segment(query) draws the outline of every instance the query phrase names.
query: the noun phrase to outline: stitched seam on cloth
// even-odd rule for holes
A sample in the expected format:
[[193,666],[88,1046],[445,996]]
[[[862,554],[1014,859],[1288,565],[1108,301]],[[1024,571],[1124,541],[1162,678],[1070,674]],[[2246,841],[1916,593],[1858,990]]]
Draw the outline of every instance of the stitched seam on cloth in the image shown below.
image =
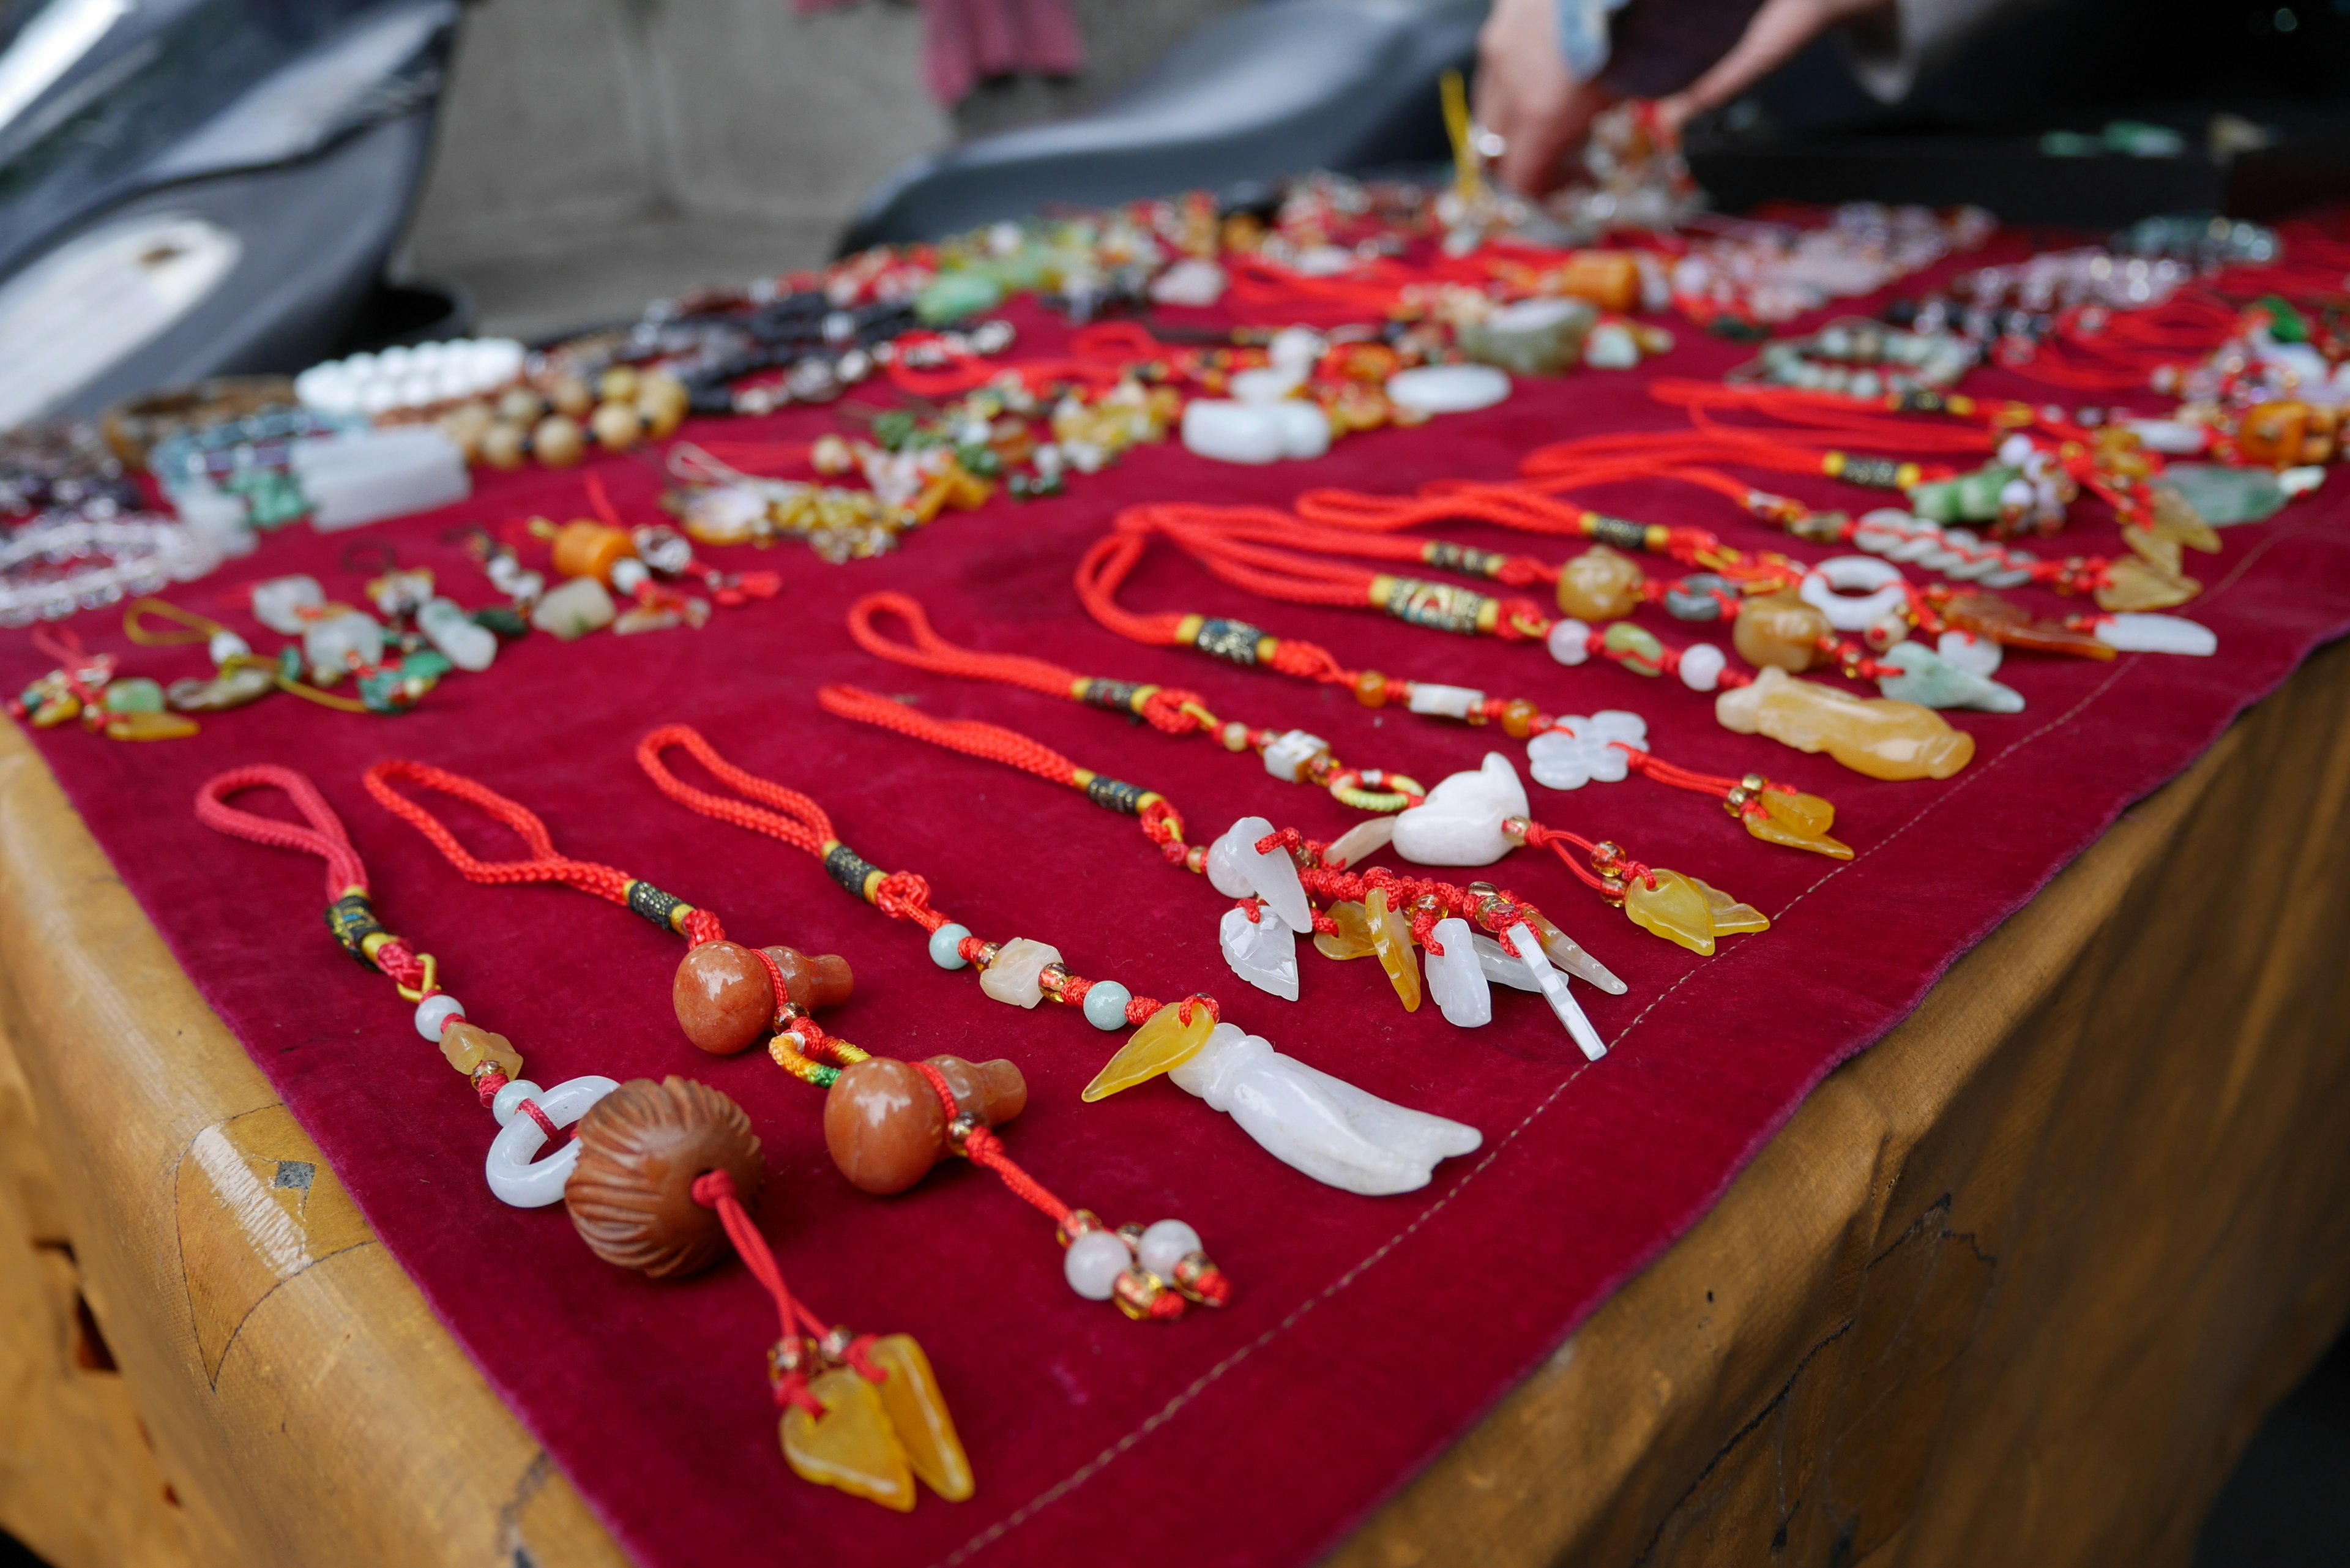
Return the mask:
[[[1300,1322],[1308,1313],[1336,1295],[1449,1206],[1581,1076],[1596,1064],[1586,1062],[1545,1096],[1455,1184],[1389,1239],[1253,1340],[1212,1366],[1142,1422],[1066,1476],[941,1559],[933,1568],[956,1568],[1074,1490],[1168,1422],[1223,1376]],[[2069,723],[2149,655],[2137,654],[2117,662],[2111,675],[2064,713],[2012,743],[1875,845],[1834,867],[1772,917],[1774,924],[1828,881],[1898,839],[1973,782],[2049,733]],[[1720,966],[1710,962],[1694,965],[1664,989],[1608,1043],[1611,1053],[1690,979]],[[2259,542],[2228,576],[2201,597],[2208,602],[2234,587],[2255,562],[2276,545],[2305,535],[2277,533]]]

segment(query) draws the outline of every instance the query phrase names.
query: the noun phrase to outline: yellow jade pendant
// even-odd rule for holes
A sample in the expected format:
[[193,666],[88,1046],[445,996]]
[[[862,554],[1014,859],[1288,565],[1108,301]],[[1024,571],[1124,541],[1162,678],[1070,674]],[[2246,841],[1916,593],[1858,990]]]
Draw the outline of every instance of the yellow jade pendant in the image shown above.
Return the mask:
[[1084,1103],[1094,1103],[1163,1074],[1191,1059],[1203,1047],[1217,1021],[1212,1010],[1194,999],[1190,1008],[1190,1023],[1183,1022],[1183,1003],[1170,1003],[1154,1012],[1080,1094]]
[[2100,608],[2111,613],[2152,612],[2186,603],[2200,593],[2200,583],[2154,562],[2136,556],[2123,556],[2113,561],[2106,569],[2105,582],[2095,590],[2094,598]]
[[1697,877],[1691,877],[1687,879],[1700,890],[1705,900],[1716,937],[1744,933],[1758,933],[1769,930],[1770,921],[1761,911]]
[[199,727],[195,722],[175,713],[134,711],[109,716],[103,726],[107,737],[120,741],[157,741],[184,738],[197,734]]
[[1883,780],[1950,777],[1971,759],[1976,745],[1971,735],[1953,728],[1935,711],[1918,705],[1885,698],[1862,698],[1818,682],[1799,680],[1776,668],[1763,668],[1748,686],[1724,691],[1716,699],[1716,720],[1732,732],[1762,734],[1799,751],[1827,753],[1854,771]]
[[910,1469],[936,1494],[948,1501],[968,1501],[976,1491],[973,1472],[925,1353],[911,1335],[900,1334],[880,1337],[869,1346],[870,1360],[888,1375],[877,1392]]
[[1763,841],[1849,860],[1854,855],[1849,846],[1827,835],[1835,815],[1829,802],[1814,795],[1766,789],[1752,797],[1762,811],[1741,810],[1740,820],[1752,836]]
[[912,1470],[878,1389],[858,1372],[842,1366],[821,1373],[809,1382],[809,1390],[825,1408],[820,1420],[795,1405],[786,1410],[781,1421],[781,1446],[790,1468],[806,1480],[834,1487],[900,1512],[910,1511],[916,1500]]
[[1388,907],[1385,888],[1374,888],[1366,898],[1365,910],[1377,957],[1408,1013],[1419,1011],[1422,997],[1422,989],[1409,921]]
[[1636,877],[1627,883],[1623,908],[1634,923],[1702,956],[1712,956],[1716,947],[1714,926],[1705,891],[1692,879],[1666,869],[1651,867],[1655,887],[1648,886],[1648,877]]
[[1316,950],[1325,957],[1343,961],[1372,956],[1377,950],[1365,905],[1347,900],[1332,905],[1327,912],[1338,928],[1336,934],[1317,932],[1313,939]]

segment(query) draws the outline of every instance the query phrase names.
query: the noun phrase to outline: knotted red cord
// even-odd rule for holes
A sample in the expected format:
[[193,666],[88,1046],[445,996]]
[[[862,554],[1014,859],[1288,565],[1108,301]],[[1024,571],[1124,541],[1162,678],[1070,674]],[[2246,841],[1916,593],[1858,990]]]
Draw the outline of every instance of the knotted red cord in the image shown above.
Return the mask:
[[[984,1125],[973,1126],[964,1141],[963,1151],[972,1162],[993,1172],[1010,1191],[1053,1220],[1056,1225],[1065,1224],[1072,1210],[1010,1158],[998,1137]],[[927,1062],[917,1060],[911,1063],[934,1090],[951,1125],[963,1113],[941,1073]]]
[[[527,808],[477,782],[428,764],[396,759],[376,763],[362,775],[365,785],[380,805],[418,830],[469,880],[489,886],[559,882],[624,907],[629,905],[629,888],[639,879],[611,866],[572,859],[557,853],[543,821]],[[473,857],[430,811],[390,786],[398,778],[470,804],[513,829],[534,854],[526,860],[484,861]],[[715,913],[697,907],[686,918],[686,934],[694,947],[723,939],[723,929]]]
[[[729,1171],[716,1168],[694,1179],[690,1190],[694,1202],[715,1210],[729,1239],[745,1266],[774,1300],[778,1313],[780,1340],[787,1342],[804,1334],[821,1342],[831,1330],[791,1293],[771,1249],[739,1198]],[[808,1388],[806,1371],[795,1368],[788,1372],[776,1371],[772,1379],[774,1396],[778,1407],[796,1407],[815,1417],[826,1415],[825,1407]],[[877,1384],[886,1381],[887,1372],[869,1359],[870,1336],[860,1336],[848,1345],[842,1359],[861,1376]]]
[[[812,798],[732,764],[715,752],[699,732],[687,725],[671,723],[646,734],[636,748],[635,759],[662,794],[699,814],[776,838],[821,858],[838,840],[827,814]],[[661,755],[671,747],[684,750],[711,774],[756,805],[728,799],[686,784],[669,770]]]
[[1075,787],[1076,766],[1058,752],[1015,732],[975,721],[941,721],[879,694],[852,686],[830,685],[818,691],[818,705],[835,715],[888,729],[941,747],[1030,773],[1053,783]]
[[[201,786],[194,800],[197,819],[217,831],[269,846],[298,849],[323,858],[327,867],[328,898],[330,906],[352,892],[372,897],[367,871],[340,819],[312,782],[297,771],[272,764],[255,764],[223,772]],[[421,960],[404,938],[393,937],[359,957],[411,992],[422,989],[425,974]],[[246,790],[273,787],[284,793],[308,824],[307,827],[230,806],[227,798]]]

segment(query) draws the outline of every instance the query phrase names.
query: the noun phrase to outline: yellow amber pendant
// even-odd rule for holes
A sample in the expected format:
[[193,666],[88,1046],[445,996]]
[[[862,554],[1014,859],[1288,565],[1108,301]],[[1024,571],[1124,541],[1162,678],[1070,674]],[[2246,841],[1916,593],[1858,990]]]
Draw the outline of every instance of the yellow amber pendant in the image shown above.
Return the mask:
[[2154,563],[2128,556],[2114,560],[2106,568],[2106,582],[2095,590],[2094,597],[2099,607],[2110,613],[2158,612],[2187,602],[2199,594],[2201,585],[2174,570],[2165,570]]
[[900,1512],[910,1511],[916,1498],[912,1471],[877,1388],[860,1375],[845,1367],[820,1373],[807,1386],[826,1412],[819,1419],[795,1406],[787,1409],[781,1422],[782,1449],[792,1469],[806,1480],[834,1487]]
[[1815,681],[1798,680],[1775,668],[1762,668],[1750,685],[1722,692],[1716,700],[1716,720],[1734,733],[1762,733],[1802,752],[1825,752],[1852,770],[1879,779],[1949,778],[1961,769],[1975,753],[1973,736],[1954,728],[1933,711],[1916,704],[1886,698],[1863,698]]
[[2217,553],[2222,545],[2219,534],[2174,487],[2158,486],[2152,490],[2151,523],[2154,534],[2205,554]]
[[1754,798],[1763,810],[1741,812],[1740,820],[1752,836],[1762,840],[1846,860],[1853,857],[1851,847],[1827,835],[1835,815],[1830,803],[1814,795],[1764,790]]
[[1314,938],[1314,945],[1323,956],[1336,960],[1351,960],[1373,955],[1376,949],[1365,905],[1350,901],[1333,904],[1327,912],[1339,929],[1336,934],[1317,932]]
[[869,1348],[870,1360],[889,1376],[877,1391],[910,1469],[936,1494],[951,1502],[967,1501],[975,1491],[975,1478],[926,1355],[911,1335],[900,1334],[879,1337]]
[[122,741],[157,741],[184,738],[197,734],[200,726],[193,721],[175,713],[132,711],[110,716],[103,727],[109,738]]
[[1686,878],[1698,888],[1705,900],[1716,937],[1744,933],[1767,931],[1770,927],[1770,920],[1757,909],[1697,877]]
[[1366,898],[1365,909],[1377,957],[1408,1013],[1417,1012],[1422,1001],[1422,987],[1409,925],[1399,912],[1388,908],[1385,888],[1374,888]]
[[1716,947],[1713,923],[1703,885],[1666,868],[1650,867],[1656,887],[1648,887],[1648,878],[1636,877],[1627,885],[1624,904],[1625,912],[1636,924],[1702,956],[1711,956]]
[[1082,1092],[1081,1099],[1089,1104],[1145,1082],[1187,1062],[1203,1047],[1216,1023],[1213,1012],[1195,1000],[1190,1008],[1191,1023],[1184,1023],[1182,1003],[1170,1003],[1159,1009],[1141,1025]]

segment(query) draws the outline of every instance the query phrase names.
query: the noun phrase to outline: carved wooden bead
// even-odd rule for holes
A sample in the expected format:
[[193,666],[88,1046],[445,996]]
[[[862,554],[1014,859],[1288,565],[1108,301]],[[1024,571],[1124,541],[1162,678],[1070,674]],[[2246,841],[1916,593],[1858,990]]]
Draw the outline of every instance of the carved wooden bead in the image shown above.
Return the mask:
[[628,1082],[596,1104],[578,1125],[577,1164],[564,1189],[565,1200],[582,1240],[602,1259],[658,1279],[684,1275],[705,1266],[723,1251],[727,1243],[718,1212],[695,1201],[691,1190],[695,1179],[713,1169],[726,1170],[743,1206],[754,1207],[765,1177],[759,1142],[743,1110],[724,1094],[699,1083],[671,1076],[657,1084],[647,1078]]
[[[934,1089],[912,1062],[878,1057],[845,1068],[828,1094],[825,1112],[825,1139],[838,1168],[858,1189],[884,1196],[907,1189],[949,1153],[949,1117]],[[992,1127],[1016,1117],[1025,1105],[1025,1083],[1015,1064],[1004,1060],[975,1064],[951,1055],[928,1060],[946,1083],[959,1107]]]

